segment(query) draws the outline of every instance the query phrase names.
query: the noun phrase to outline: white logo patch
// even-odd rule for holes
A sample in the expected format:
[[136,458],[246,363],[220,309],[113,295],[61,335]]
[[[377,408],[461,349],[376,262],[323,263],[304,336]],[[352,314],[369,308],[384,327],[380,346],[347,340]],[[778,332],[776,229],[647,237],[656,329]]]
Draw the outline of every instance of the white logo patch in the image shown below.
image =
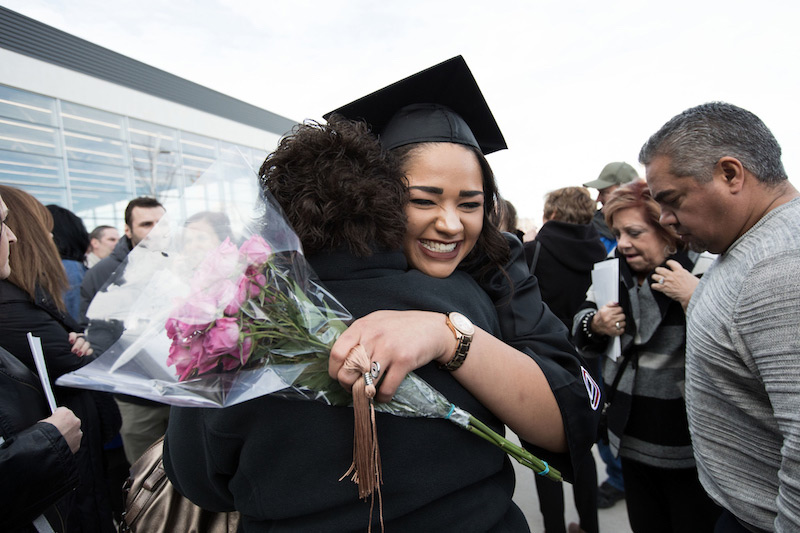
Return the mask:
[[596,411],[599,406],[601,395],[600,388],[591,376],[589,372],[583,367],[581,367],[582,376],[589,397],[591,408]]

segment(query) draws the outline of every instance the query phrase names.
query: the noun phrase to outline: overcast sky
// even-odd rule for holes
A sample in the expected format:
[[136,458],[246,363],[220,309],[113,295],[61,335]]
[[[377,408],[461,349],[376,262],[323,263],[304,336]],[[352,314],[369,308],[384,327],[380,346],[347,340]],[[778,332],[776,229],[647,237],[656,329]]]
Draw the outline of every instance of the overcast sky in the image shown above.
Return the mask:
[[291,0],[0,0],[3,6],[120,53],[295,120],[320,119],[324,113],[365,94],[458,54],[465,56],[507,140],[510,149],[489,156],[503,195],[513,202],[521,215],[541,221],[542,197],[547,191],[594,180],[606,162],[624,160],[643,172],[637,161],[639,147],[667,120],[684,109],[711,100],[724,100],[751,110],[763,119],[782,145],[786,169],[795,184],[800,167],[800,73],[800,4],[776,0],[606,1],[528,0],[460,1]]

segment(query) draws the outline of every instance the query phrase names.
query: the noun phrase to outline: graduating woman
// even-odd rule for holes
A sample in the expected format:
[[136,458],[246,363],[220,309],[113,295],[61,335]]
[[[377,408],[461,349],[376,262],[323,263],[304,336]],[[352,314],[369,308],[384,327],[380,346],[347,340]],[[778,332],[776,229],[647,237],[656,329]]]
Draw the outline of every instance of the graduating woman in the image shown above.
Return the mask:
[[[388,401],[407,373],[413,371],[455,403],[502,434],[504,423],[568,476],[576,455],[587,453],[594,439],[596,420],[583,380],[580,361],[567,340],[567,329],[542,305],[536,282],[529,274],[520,242],[514,250],[490,221],[497,185],[483,155],[505,144],[466,65],[460,57],[403,81],[400,93],[411,91],[409,84],[431,89],[416,99],[424,103],[441,89],[441,81],[458,75],[450,92],[467,92],[470,110],[476,96],[485,109],[478,120],[493,129],[484,145],[479,143],[463,117],[433,100],[433,116],[399,119],[400,127],[414,133],[401,152],[371,136],[365,123],[330,117],[328,125],[304,124],[282,142],[261,167],[262,184],[280,203],[301,240],[308,261],[324,285],[357,318],[333,346],[328,372],[347,388],[363,376],[342,365],[350,351],[359,344],[380,368],[377,401]],[[362,530],[369,519],[370,505],[359,501],[356,487],[338,481],[352,460],[352,410],[267,396],[222,410],[173,408],[165,446],[165,468],[176,487],[189,498],[208,509],[241,511],[244,531]],[[377,414],[383,474],[381,516],[374,516],[372,525],[402,530],[528,531],[524,516],[513,502],[514,476],[510,461],[501,450],[441,419],[404,418]],[[386,108],[385,94],[374,99],[372,107]],[[407,103],[392,102],[393,112]]]

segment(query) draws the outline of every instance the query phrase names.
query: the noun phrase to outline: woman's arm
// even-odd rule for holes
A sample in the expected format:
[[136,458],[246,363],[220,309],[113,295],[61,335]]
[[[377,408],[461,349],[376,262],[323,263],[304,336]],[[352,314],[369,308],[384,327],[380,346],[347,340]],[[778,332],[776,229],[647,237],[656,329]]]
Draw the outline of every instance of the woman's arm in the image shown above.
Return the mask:
[[[540,367],[532,358],[477,327],[472,343],[463,365],[452,374],[454,378],[524,440],[551,451],[562,452],[566,450],[566,445],[563,420],[552,390]],[[349,389],[361,375],[344,367],[344,362],[351,350],[358,344],[364,347],[371,360],[381,364],[381,380],[377,401],[389,401],[407,374],[431,362],[442,364],[449,362],[456,350],[456,338],[447,325],[445,314],[425,311],[377,311],[357,320],[344,332],[333,346],[329,363],[329,374]]]
[[0,302],[0,337],[3,347],[15,354],[28,368],[35,369],[26,334],[28,332],[41,339],[50,377],[53,382],[59,377],[88,363],[90,358],[83,358],[78,355],[89,350],[85,343],[71,345],[68,332],[46,312],[31,302],[14,301],[12,302]]
[[[54,417],[50,417],[6,439],[0,447],[0,496],[7,510],[0,521],[0,525],[21,527],[30,522],[60,498],[75,488],[79,482],[79,474],[76,460],[67,439],[52,422],[56,421]],[[67,421],[70,428],[67,432],[72,437],[79,429],[80,423],[76,419]],[[69,411],[69,416],[74,417]]]

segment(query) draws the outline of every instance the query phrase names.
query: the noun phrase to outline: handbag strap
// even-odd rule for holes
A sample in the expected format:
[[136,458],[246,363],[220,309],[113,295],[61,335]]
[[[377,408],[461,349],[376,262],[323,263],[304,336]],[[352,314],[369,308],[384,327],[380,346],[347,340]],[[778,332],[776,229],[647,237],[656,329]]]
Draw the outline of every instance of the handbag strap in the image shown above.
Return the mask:
[[630,360],[634,358],[635,352],[623,358],[623,361],[618,369],[611,386],[606,392],[606,399],[603,406],[602,414],[606,413],[608,408],[611,404],[616,392],[622,376]]
[[535,274],[536,267],[541,246],[541,242],[537,240],[535,243],[535,248],[533,257],[529,268],[532,275]]
[[130,490],[123,519],[124,523],[129,527],[133,525],[141,511],[146,508],[149,501],[157,492],[159,487],[167,481],[166,473],[163,467],[163,436],[147,450],[132,466],[132,475],[140,467],[146,468],[147,472],[138,490],[127,485],[126,489]]

